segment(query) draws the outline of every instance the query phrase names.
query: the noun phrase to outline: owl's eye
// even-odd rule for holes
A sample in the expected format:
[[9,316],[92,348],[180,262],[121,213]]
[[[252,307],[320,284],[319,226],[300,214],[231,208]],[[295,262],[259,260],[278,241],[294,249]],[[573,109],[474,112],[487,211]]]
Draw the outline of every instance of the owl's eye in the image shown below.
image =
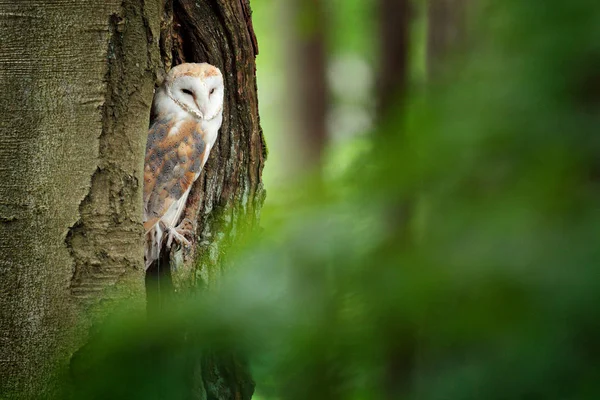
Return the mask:
[[191,96],[193,96],[193,94],[190,90],[186,89],[182,89],[182,92]]
[[216,88],[212,88],[209,93],[209,95],[212,95],[214,93],[215,89]]

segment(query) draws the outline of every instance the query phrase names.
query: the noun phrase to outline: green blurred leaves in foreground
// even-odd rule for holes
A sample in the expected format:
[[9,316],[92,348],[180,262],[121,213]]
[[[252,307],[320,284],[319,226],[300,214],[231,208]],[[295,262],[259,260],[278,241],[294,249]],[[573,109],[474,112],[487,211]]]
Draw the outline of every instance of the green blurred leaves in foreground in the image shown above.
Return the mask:
[[[216,290],[176,302],[148,320],[135,322],[131,316],[113,318],[71,362],[77,398],[127,399],[188,398],[202,371],[198,354],[244,354],[251,364],[260,398],[335,399],[417,398],[422,399],[600,399],[600,247],[597,243],[600,233],[600,3],[580,0],[505,0],[491,7],[472,54],[449,80],[429,87],[427,95],[414,92],[405,113],[382,127],[386,131],[358,161],[345,182],[326,183],[329,193],[319,190],[318,202],[310,188],[297,189],[303,195],[280,211],[278,224],[231,257],[235,268]],[[405,204],[411,218],[396,211]]]

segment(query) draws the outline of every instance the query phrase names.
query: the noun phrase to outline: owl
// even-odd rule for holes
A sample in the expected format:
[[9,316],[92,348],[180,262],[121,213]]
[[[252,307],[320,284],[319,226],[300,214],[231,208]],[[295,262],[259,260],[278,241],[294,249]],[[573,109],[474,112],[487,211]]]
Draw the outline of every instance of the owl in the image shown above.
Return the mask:
[[159,257],[164,241],[169,249],[174,240],[182,245],[190,245],[184,235],[190,232],[180,220],[193,183],[198,177],[215,143],[222,121],[224,90],[223,76],[218,68],[206,63],[185,63],[172,68],[163,83],[156,91],[152,108],[154,119],[148,133],[145,159],[143,196],[144,208],[143,223],[146,235],[145,260],[146,269]]

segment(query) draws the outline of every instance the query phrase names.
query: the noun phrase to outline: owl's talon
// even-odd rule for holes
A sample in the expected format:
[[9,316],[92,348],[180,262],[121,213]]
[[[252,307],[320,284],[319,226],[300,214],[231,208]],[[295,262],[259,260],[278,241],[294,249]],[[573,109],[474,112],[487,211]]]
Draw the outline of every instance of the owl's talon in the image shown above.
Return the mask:
[[167,248],[171,248],[173,241],[174,240],[182,246],[187,247],[191,246],[191,242],[183,235],[187,234],[191,234],[192,232],[191,230],[180,228],[179,226],[174,228],[169,228],[168,231]]

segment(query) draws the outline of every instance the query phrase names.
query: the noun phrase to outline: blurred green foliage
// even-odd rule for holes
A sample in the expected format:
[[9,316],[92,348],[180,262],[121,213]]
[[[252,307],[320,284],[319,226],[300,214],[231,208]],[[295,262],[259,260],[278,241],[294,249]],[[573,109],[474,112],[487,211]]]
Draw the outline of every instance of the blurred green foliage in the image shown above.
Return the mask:
[[[356,162],[316,189],[309,183],[295,183],[293,200],[278,209],[277,225],[267,225],[261,236],[248,242],[231,257],[232,271],[218,290],[177,299],[146,321],[116,315],[77,356],[72,371],[79,399],[188,398],[198,353],[232,351],[245,355],[251,362],[260,399],[367,399],[390,398],[446,399],[600,399],[600,281],[598,277],[600,224],[599,160],[600,146],[600,3],[581,0],[504,0],[484,8],[478,19],[478,36],[470,52],[440,81],[412,92],[406,110],[380,128],[389,131],[354,152]],[[360,22],[355,10],[367,2],[337,2],[336,10],[345,10]],[[351,48],[371,44],[349,34]],[[261,24],[261,1],[256,0],[254,19]],[[262,43],[270,39],[257,28]]]

